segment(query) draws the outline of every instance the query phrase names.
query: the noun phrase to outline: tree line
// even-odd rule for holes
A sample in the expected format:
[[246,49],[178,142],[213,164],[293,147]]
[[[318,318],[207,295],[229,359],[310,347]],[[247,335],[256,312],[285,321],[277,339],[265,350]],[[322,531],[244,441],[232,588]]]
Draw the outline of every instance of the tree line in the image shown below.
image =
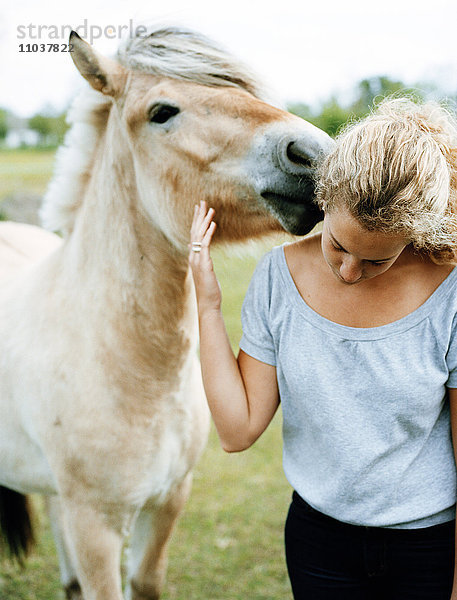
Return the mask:
[[352,98],[348,102],[344,103],[334,94],[315,109],[308,105],[300,103],[290,104],[288,110],[312,123],[327,132],[332,137],[336,135],[343,125],[351,121],[357,120],[367,115],[370,110],[386,96],[407,97],[417,101],[432,100],[445,103],[449,109],[455,111],[457,93],[452,96],[446,96],[433,84],[419,84],[415,86],[407,86],[401,81],[385,76],[376,76],[367,78],[358,82],[353,91]]
[[50,109],[39,112],[27,119],[23,119],[18,117],[11,111],[5,108],[0,108],[0,148],[7,146],[7,138],[10,133],[27,130],[35,133],[36,142],[32,143],[24,141],[19,145],[24,146],[35,146],[41,148],[55,148],[62,143],[68,127],[66,120],[66,111],[60,112]]
[[[365,116],[373,106],[387,95],[406,96],[421,100],[431,98],[442,101],[443,95],[436,86],[429,84],[421,84],[413,87],[407,86],[401,81],[395,80],[387,76],[376,76],[361,80],[357,83],[351,95],[351,100],[344,102],[337,95],[333,95],[326,100],[314,107],[301,103],[292,103],[287,106],[289,111],[309,121],[325,131],[331,136],[335,136],[339,129],[347,122]],[[66,111],[59,113],[48,109],[37,113],[22,123],[22,127],[35,132],[36,144],[31,144],[39,147],[54,148],[61,144],[68,128],[65,118]],[[21,121],[10,111],[4,108],[0,108],[0,146],[5,146],[8,134],[12,130],[17,129],[17,123]],[[445,99],[452,105],[456,103],[457,93],[453,97]],[[24,142],[22,145],[31,145]]]

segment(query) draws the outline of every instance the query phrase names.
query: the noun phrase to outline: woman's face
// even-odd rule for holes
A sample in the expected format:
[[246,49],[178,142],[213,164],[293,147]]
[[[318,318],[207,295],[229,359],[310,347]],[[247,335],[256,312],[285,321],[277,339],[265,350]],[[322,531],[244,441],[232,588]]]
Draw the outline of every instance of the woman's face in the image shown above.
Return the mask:
[[345,208],[337,208],[326,214],[324,218],[321,244],[324,258],[338,280],[345,284],[354,284],[377,276],[388,270],[394,263],[409,242],[401,236],[366,230]]

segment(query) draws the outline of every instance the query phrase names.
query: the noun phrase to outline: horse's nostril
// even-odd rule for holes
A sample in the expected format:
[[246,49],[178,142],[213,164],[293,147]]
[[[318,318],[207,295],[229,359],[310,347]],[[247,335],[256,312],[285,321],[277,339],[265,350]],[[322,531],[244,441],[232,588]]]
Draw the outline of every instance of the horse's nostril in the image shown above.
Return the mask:
[[295,141],[291,141],[287,146],[286,151],[287,158],[293,163],[309,169],[313,169],[313,163],[312,159],[307,151]]
[[306,139],[302,139],[299,137],[284,136],[278,143],[277,150],[280,167],[283,171],[289,174],[299,176],[305,176],[310,177],[314,171],[315,165],[315,161],[318,157],[318,150]]

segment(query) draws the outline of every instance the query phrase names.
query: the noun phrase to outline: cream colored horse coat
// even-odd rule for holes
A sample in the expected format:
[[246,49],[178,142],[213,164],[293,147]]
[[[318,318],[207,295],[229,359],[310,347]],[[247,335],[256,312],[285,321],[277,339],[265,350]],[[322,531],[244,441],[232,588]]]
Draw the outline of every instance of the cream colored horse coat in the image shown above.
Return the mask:
[[126,597],[157,600],[164,581],[167,543],[175,521],[189,493],[192,469],[204,446],[209,424],[198,362],[195,302],[187,261],[188,234],[194,205],[202,198],[216,209],[219,242],[252,239],[284,228],[294,233],[306,234],[321,217],[313,202],[313,162],[330,144],[329,138],[311,125],[261,101],[255,81],[237,62],[197,34],[167,29],[128,41],[120,50],[116,61],[102,57],[74,33],[72,59],[95,91],[85,90],[69,116],[73,122],[42,212],[48,225],[62,232],[63,239],[33,227],[0,223],[0,417],[0,502],[9,489],[22,493],[39,492],[50,496],[49,506],[67,598],[91,600],[122,600],[120,558],[125,535],[131,534]]

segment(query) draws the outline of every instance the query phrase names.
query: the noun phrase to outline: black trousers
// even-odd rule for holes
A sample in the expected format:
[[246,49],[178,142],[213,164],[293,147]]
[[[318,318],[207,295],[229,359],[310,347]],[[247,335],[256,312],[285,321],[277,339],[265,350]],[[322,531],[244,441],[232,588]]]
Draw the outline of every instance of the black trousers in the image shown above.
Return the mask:
[[454,568],[455,536],[455,521],[430,527],[410,530],[377,528],[349,525],[326,516],[311,507],[294,491],[285,527],[285,539],[287,566],[295,600],[450,600]]

